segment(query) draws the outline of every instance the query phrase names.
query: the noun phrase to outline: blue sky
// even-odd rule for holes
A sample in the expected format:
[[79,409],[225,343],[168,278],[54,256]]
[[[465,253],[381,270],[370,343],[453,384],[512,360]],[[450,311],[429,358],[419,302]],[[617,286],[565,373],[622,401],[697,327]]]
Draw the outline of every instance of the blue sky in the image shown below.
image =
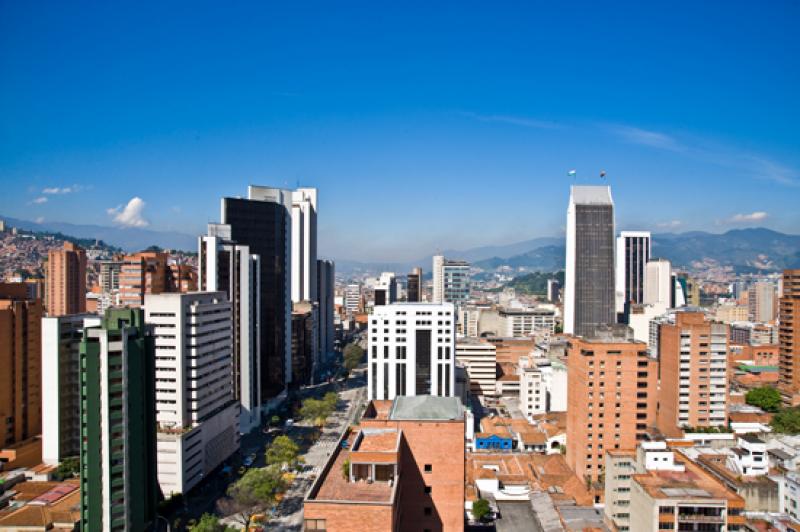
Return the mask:
[[0,2],[0,214],[34,220],[133,225],[196,234],[218,218],[220,196],[244,194],[248,183],[281,186],[317,186],[320,190],[320,252],[330,257],[371,260],[412,259],[438,248],[461,248],[561,234],[573,167],[580,182],[599,183],[599,170],[606,170],[617,206],[617,226],[629,229],[722,231],[735,227],[762,226],[800,234],[800,104],[800,42],[795,35],[800,9],[798,2],[580,3],[533,2],[373,3],[236,3],[96,4]]

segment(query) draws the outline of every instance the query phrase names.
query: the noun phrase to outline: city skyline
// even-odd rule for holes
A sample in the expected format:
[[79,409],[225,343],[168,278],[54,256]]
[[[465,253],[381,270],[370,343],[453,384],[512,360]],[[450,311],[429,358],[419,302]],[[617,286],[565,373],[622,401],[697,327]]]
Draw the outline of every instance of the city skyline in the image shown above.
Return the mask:
[[[248,184],[283,187],[316,187],[325,194],[319,206],[320,256],[356,260],[413,260],[444,247],[459,249],[563,234],[563,208],[570,184],[611,184],[620,211],[617,228],[677,232],[762,226],[793,234],[799,226],[800,164],[793,129],[800,113],[793,97],[800,87],[792,28],[799,7],[787,2],[764,7],[709,4],[667,12],[646,6],[630,6],[618,12],[594,6],[564,14],[550,7],[482,10],[442,7],[434,11],[395,8],[339,10],[241,6],[237,11],[137,9],[130,11],[52,7],[35,18],[27,5],[3,6],[0,67],[10,82],[0,87],[0,180],[6,191],[0,202],[0,215],[34,221],[112,225],[200,235],[219,215],[219,197],[240,195]],[[456,218],[464,206],[492,204],[492,224],[477,216]],[[307,32],[318,36],[312,44],[297,36]],[[410,206],[425,217],[408,216]]]

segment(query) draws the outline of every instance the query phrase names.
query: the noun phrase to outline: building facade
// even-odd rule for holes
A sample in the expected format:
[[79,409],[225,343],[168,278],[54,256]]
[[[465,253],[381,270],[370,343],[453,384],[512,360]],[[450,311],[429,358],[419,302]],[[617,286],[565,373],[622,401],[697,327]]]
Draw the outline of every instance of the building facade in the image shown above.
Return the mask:
[[467,337],[457,339],[455,349],[456,361],[462,363],[467,371],[470,393],[475,396],[494,397],[496,393],[496,346],[485,340]]
[[780,353],[779,374],[779,387],[785,405],[795,405],[800,404],[800,269],[784,270],[782,278],[782,289],[780,301],[779,336]]
[[614,209],[609,186],[572,186],[567,216],[566,255],[564,304],[564,333],[583,336],[595,327],[615,323],[614,226]]
[[155,359],[158,478],[164,496],[187,492],[239,448],[239,408],[235,401],[232,384],[233,376],[231,305],[224,292],[197,292],[188,294],[171,293],[145,296],[145,320],[154,329]]
[[351,283],[346,285],[344,295],[344,305],[348,314],[353,315],[362,311],[362,304],[361,285],[357,283]]
[[71,242],[64,242],[63,249],[49,251],[48,255],[46,281],[46,299],[47,315],[52,316],[58,316],[81,313],[86,311],[86,270],[87,262],[86,253],[82,248]]
[[644,292],[646,265],[650,259],[651,241],[651,235],[649,231],[622,231],[616,240],[616,313],[624,313],[626,304],[644,304]]
[[644,297],[644,303],[669,308],[674,305],[672,270],[670,261],[663,259],[656,259],[648,262],[646,266]]
[[455,309],[452,303],[396,303],[375,308],[369,320],[368,345],[368,399],[391,400],[398,396],[432,395],[437,396],[455,396]]
[[407,302],[422,302],[422,297],[423,275],[421,268],[418,267],[413,269],[411,273],[408,274],[407,279]]
[[291,223],[292,255],[291,259],[292,269],[291,279],[292,287],[292,301],[296,303],[300,301],[317,301],[317,188],[300,188],[291,192]]
[[776,294],[776,287],[773,283],[764,281],[759,281],[752,284],[748,290],[748,307],[749,319],[756,322],[769,323],[774,321],[776,317],[778,308]]
[[470,266],[469,262],[458,260],[449,260],[440,254],[433,257],[433,302],[438,303],[449,302],[458,305],[464,304],[469,300],[471,287]]
[[322,361],[326,361],[333,355],[335,340],[335,263],[331,260],[317,260],[317,288],[319,316],[319,332],[318,345]]
[[121,306],[134,308],[143,305],[145,294],[159,294],[168,291],[168,276],[167,254],[162,252],[141,252],[125,256],[122,262],[119,280],[119,301]]
[[156,447],[155,390],[155,351],[152,331],[144,324],[144,311],[140,309],[112,309],[107,312],[100,326],[86,328],[80,348],[81,423],[81,530],[89,532],[110,532],[147,529],[155,523],[158,495]]

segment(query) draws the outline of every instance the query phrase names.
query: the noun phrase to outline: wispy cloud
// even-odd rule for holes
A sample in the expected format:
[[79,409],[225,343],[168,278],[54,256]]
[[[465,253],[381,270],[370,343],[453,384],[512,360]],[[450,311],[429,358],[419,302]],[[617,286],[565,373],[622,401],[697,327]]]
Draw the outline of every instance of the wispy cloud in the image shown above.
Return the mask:
[[609,130],[620,137],[625,141],[631,143],[661,149],[678,152],[683,152],[687,150],[687,147],[671,136],[664,133],[653,131],[631,126],[621,125],[609,125]]
[[670,221],[656,223],[656,227],[661,228],[668,229],[672,229],[680,227],[684,223],[680,220],[672,220]]
[[768,217],[768,213],[763,211],[757,211],[750,213],[744,213],[736,214],[727,221],[730,223],[745,223],[763,221]]
[[150,223],[142,216],[144,208],[146,204],[140,197],[133,197],[124,207],[120,205],[114,208],[107,209],[107,214],[113,217],[113,221],[118,224],[127,227],[146,227]]
[[564,125],[552,121],[542,120],[521,116],[512,115],[482,114],[466,111],[460,112],[460,115],[483,122],[500,123],[530,128],[545,129],[561,129]]
[[63,187],[48,187],[43,189],[42,192],[43,194],[54,195],[59,195],[68,194],[80,191],[83,187],[80,185],[75,184],[75,185]]
[[48,198],[44,196],[40,196],[32,200],[31,203],[36,204],[43,204],[47,202],[48,200]]

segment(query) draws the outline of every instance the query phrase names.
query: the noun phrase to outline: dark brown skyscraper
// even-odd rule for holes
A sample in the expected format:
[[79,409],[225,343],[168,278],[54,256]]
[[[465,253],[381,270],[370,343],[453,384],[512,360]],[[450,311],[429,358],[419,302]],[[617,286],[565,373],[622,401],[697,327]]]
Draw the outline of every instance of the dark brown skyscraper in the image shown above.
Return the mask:
[[421,286],[422,288],[422,272],[421,268],[414,268],[411,273],[408,274],[407,279],[407,302],[420,302],[422,299]]

